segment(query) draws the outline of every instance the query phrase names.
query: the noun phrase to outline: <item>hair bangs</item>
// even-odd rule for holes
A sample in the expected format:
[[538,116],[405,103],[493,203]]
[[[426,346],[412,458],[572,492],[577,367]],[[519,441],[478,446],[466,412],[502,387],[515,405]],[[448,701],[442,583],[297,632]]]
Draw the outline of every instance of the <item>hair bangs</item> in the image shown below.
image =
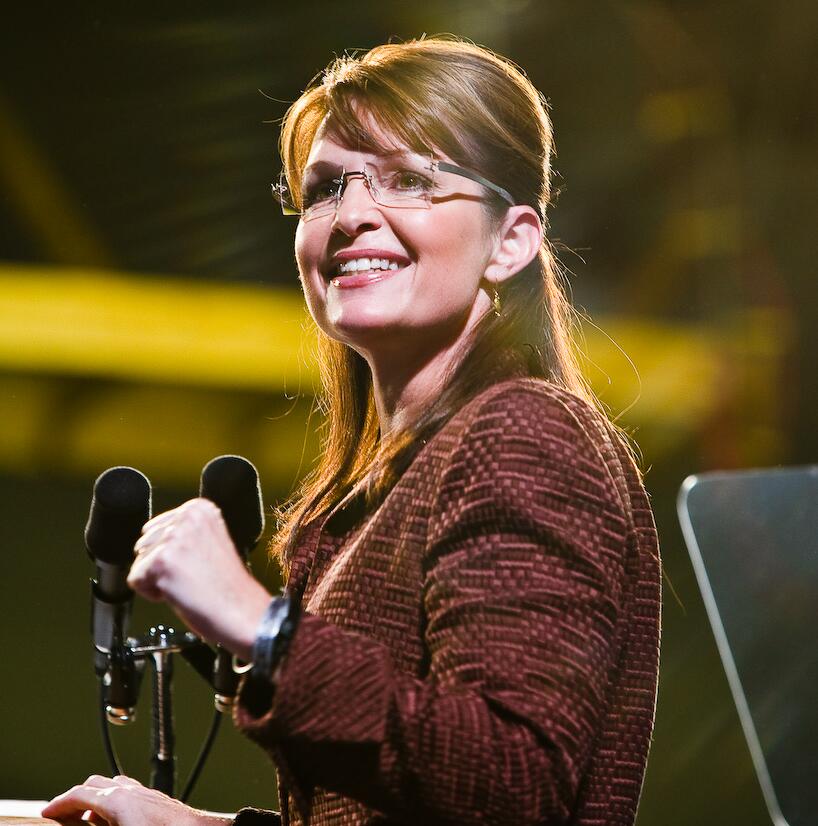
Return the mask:
[[327,99],[327,115],[326,128],[344,144],[350,148],[378,153],[387,153],[397,150],[408,149],[419,154],[427,154],[433,151],[435,143],[427,133],[428,119],[413,102],[404,96],[398,98],[388,93],[383,93],[371,84],[366,84],[363,89],[339,85],[333,88]]

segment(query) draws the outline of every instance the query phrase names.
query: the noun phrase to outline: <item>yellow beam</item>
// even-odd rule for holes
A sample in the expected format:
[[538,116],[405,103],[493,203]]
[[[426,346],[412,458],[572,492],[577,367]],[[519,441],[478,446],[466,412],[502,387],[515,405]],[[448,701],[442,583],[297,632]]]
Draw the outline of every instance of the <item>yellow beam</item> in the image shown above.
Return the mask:
[[303,303],[298,290],[250,285],[231,285],[186,279],[127,275],[112,271],[0,265],[0,366],[17,371],[84,375],[140,381],[267,390],[311,384],[313,373],[302,354],[309,345]]
[[[155,455],[157,466],[188,471],[191,453],[229,451],[258,417],[258,409],[239,409],[245,402],[230,402],[232,392],[247,390],[280,400],[261,415],[278,417],[285,394],[311,396],[316,383],[315,366],[309,352],[314,343],[299,290],[131,275],[101,270],[63,270],[0,265],[0,369],[8,375],[0,406],[5,423],[18,422],[0,438],[0,464],[16,465],[41,453],[43,436],[56,427],[64,438],[59,453],[75,467],[102,464],[103,455],[120,462],[123,445],[136,455]],[[639,429],[638,437],[655,457],[707,423],[720,409],[761,410],[757,376],[765,376],[763,387],[775,386],[783,356],[791,344],[786,319],[771,309],[742,314],[719,327],[672,324],[643,318],[610,317],[585,325],[585,369],[595,389],[614,415],[627,409],[623,422]],[[38,376],[84,376],[125,381],[125,386],[104,392],[70,434],[59,421],[59,406]],[[273,442],[262,436],[251,448],[256,455],[269,443],[282,452],[281,473],[292,474],[299,461],[303,439],[285,428],[300,428],[289,420],[273,427],[260,423]],[[773,409],[763,414],[758,438],[772,444],[777,414]],[[7,383],[16,376],[27,380],[15,389]]]

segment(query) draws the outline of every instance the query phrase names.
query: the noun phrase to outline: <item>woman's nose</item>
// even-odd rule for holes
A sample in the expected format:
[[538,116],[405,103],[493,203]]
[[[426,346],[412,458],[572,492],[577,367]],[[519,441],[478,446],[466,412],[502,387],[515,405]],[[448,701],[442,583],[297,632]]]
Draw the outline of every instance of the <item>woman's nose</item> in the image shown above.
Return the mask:
[[379,225],[381,218],[381,214],[379,206],[372,195],[369,183],[363,174],[347,176],[336,210],[333,227],[337,227],[347,234],[359,233],[366,228]]

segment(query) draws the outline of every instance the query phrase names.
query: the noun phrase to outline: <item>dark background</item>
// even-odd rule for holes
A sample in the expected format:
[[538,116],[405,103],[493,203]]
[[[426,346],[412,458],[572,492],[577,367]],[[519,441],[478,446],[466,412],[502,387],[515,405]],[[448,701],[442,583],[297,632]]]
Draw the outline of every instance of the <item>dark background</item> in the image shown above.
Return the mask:
[[[267,184],[278,174],[277,119],[333,54],[426,33],[453,32],[494,48],[519,63],[552,104],[557,140],[558,200],[551,217],[577,305],[625,351],[635,367],[588,322],[589,378],[639,442],[660,531],[667,578],[658,716],[639,824],[769,823],[675,517],[675,494],[686,475],[705,470],[812,463],[816,453],[816,181],[818,177],[818,4],[803,2],[449,0],[445,2],[200,3],[30,4],[6,11],[0,37],[0,481],[3,570],[0,798],[47,798],[89,774],[107,771],[97,731],[88,629],[88,563],[81,544],[93,478],[109,465],[132,464],[149,474],[158,511],[195,494],[201,465],[218,453],[242,453],[259,464],[268,503],[281,500],[316,449],[305,425],[313,372],[307,361],[282,366],[264,361],[270,351],[297,352],[301,322],[292,252],[293,225],[277,214]],[[276,803],[272,770],[263,755],[226,725],[193,802],[218,810]],[[210,718],[210,697],[180,663],[176,691],[180,769],[184,777]],[[146,778],[148,697],[143,693],[141,723],[116,735],[128,771]],[[133,628],[141,630],[164,616],[155,606],[140,606]],[[256,571],[274,587],[278,576],[260,550],[255,556]],[[173,342],[175,324],[190,331],[182,347]],[[237,319],[225,333],[222,316]]]

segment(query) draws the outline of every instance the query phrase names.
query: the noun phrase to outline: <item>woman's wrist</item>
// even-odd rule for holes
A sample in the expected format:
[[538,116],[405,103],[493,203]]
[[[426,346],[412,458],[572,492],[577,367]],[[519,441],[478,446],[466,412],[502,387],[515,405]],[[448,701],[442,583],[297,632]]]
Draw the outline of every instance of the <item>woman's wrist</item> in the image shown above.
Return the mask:
[[252,580],[252,586],[232,599],[230,604],[220,615],[220,627],[208,638],[210,642],[218,643],[228,650],[240,660],[247,662],[251,660],[253,646],[257,629],[271,599],[269,592],[256,580]]
[[[197,819],[195,822],[196,826],[230,826],[235,822],[235,818],[231,816],[214,814],[205,810],[196,810]],[[193,820],[190,826],[194,826]]]

